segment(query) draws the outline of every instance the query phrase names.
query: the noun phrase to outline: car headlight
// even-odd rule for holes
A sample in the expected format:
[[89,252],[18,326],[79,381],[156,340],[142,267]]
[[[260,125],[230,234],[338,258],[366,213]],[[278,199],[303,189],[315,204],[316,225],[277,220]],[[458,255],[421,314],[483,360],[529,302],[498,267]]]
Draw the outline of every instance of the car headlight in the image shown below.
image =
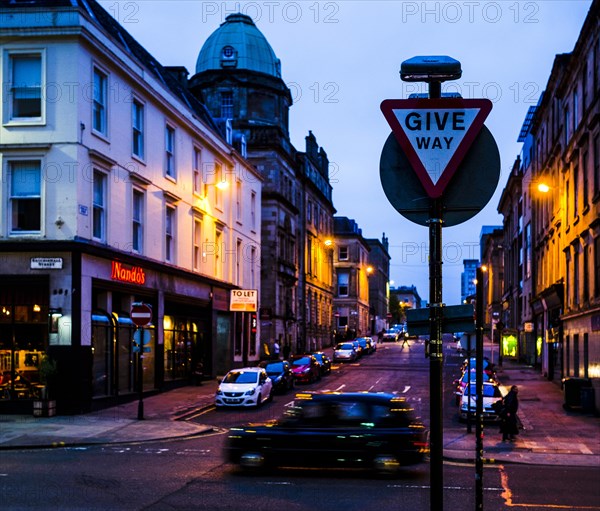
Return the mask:
[[251,396],[254,395],[254,394],[256,390],[254,387],[253,389],[249,390],[246,393],[245,391],[245,395]]

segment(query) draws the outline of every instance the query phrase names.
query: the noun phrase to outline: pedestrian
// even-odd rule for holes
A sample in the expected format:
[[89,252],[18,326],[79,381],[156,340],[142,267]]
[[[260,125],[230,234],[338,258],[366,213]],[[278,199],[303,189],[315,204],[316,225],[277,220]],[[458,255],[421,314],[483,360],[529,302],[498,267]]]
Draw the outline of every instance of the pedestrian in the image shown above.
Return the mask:
[[403,341],[402,348],[406,345],[410,350],[410,348],[408,333],[407,332],[402,332]]
[[276,339],[273,344],[273,349],[272,351],[273,359],[277,360],[278,359],[279,359],[280,350],[280,346]]
[[283,348],[283,356],[284,360],[288,360],[291,352],[291,348],[289,344],[290,343],[286,343]]
[[518,433],[518,422],[517,413],[519,404],[518,401],[518,387],[514,384],[503,400],[503,406],[500,414],[501,422],[500,431],[502,434],[502,441],[515,441]]

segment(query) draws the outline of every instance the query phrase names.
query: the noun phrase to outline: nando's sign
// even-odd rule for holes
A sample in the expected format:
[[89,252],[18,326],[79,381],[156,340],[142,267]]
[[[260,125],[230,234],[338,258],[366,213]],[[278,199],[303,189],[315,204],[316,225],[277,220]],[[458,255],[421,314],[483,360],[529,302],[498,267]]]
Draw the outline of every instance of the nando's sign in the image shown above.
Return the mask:
[[141,267],[135,266],[133,267],[124,265],[121,263],[116,261],[112,261],[111,278],[115,280],[128,283],[141,285],[145,284],[146,279],[146,275],[144,271]]

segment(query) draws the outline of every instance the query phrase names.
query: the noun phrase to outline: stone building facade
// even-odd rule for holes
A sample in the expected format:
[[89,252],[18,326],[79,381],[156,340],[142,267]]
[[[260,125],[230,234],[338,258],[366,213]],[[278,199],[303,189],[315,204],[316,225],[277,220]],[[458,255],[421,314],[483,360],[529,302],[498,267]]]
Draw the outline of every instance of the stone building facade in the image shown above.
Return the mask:
[[261,262],[260,318],[263,344],[268,345],[277,339],[281,346],[288,344],[293,352],[322,347],[330,342],[332,330],[333,280],[332,252],[327,243],[333,236],[333,217],[332,188],[329,181],[329,163],[326,152],[318,146],[315,136],[311,132],[306,138],[305,152],[300,152],[291,144],[288,126],[289,112],[292,102],[290,91],[282,79],[281,64],[268,42],[249,16],[233,13],[206,41],[199,53],[195,73],[189,80],[189,89],[204,102],[212,115],[231,126],[235,144],[244,145],[248,160],[255,166],[264,180],[262,197]]
[[[544,375],[552,380],[568,377],[591,378],[595,385],[600,377],[600,221],[600,48],[599,23],[600,1],[594,0],[572,52],[556,56],[545,90],[537,106],[530,109],[519,139],[524,142],[522,154],[515,163],[499,208],[505,217],[505,263],[513,281],[505,281],[505,298],[512,292],[517,297],[505,310],[517,306],[512,316],[507,316],[508,325],[516,330],[521,339],[520,356],[528,354],[523,348],[528,342],[528,336],[533,337],[539,364]],[[533,322],[532,332],[525,332],[525,323]],[[509,198],[511,188],[516,193]]]
[[336,286],[334,301],[335,330],[337,338],[350,338],[371,334],[371,327],[369,297],[369,275],[373,269],[369,263],[370,248],[360,229],[355,221],[346,217],[334,217],[334,259]]

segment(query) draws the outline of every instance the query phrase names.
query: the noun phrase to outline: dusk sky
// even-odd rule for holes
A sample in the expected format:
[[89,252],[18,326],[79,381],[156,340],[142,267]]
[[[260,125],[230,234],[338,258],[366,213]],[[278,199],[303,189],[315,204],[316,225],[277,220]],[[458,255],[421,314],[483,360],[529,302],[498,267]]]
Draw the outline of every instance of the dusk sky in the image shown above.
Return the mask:
[[483,225],[502,225],[502,218],[497,212],[498,201],[512,165],[522,146],[516,141],[528,108],[536,104],[546,85],[556,53],[571,53],[592,0],[402,2],[398,1],[272,1],[232,2],[153,0],[121,1],[109,0],[100,2],[140,43],[164,65],[183,65],[193,75],[198,54],[207,37],[234,11],[250,15],[281,61],[282,77],[291,90],[294,104],[290,110],[290,130],[292,142],[298,150],[304,151],[304,138],[310,129],[330,158],[334,205],[339,215],[355,218],[366,238],[381,238],[383,231],[389,239],[391,260],[390,277],[396,285],[416,285],[421,298],[428,300],[428,229],[409,222],[387,202],[379,177],[379,163],[382,147],[391,130],[379,108],[383,99],[403,99],[413,92],[426,92],[426,85],[401,82],[399,75],[401,62],[417,55],[448,55],[462,62],[462,79],[445,84],[443,91],[460,92],[464,98],[489,98],[494,106],[486,122],[500,149],[502,172],[497,190],[485,209],[466,223],[443,229],[444,260],[443,273],[444,302],[449,305],[459,303],[462,259],[479,258],[479,235]]

